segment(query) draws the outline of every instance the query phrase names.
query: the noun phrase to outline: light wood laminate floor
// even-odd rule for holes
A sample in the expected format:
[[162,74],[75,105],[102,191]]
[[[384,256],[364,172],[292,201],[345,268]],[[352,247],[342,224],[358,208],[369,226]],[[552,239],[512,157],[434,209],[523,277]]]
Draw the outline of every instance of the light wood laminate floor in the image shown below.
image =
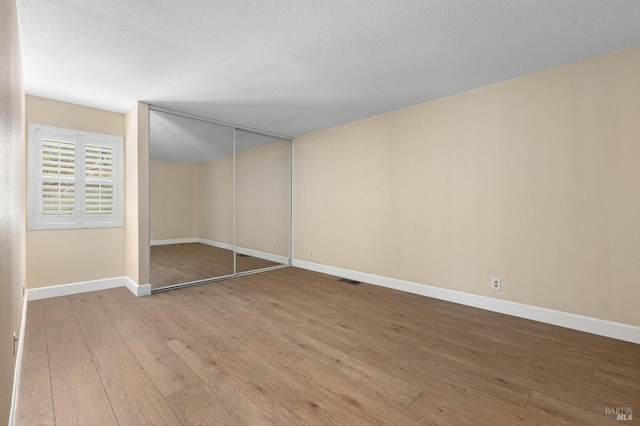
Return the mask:
[[[179,284],[234,274],[233,255],[233,251],[199,243],[184,243],[178,244],[150,246],[150,283],[152,288],[159,288],[175,284]],[[236,254],[236,264],[237,272],[243,272],[280,265],[278,263],[255,257]]]
[[[164,425],[318,425],[327,424],[350,425],[388,424],[395,425],[503,425],[522,424],[575,425],[638,424],[640,416],[640,346],[365,284],[355,286],[336,281],[336,277],[289,268],[137,298],[123,288],[29,302],[17,418],[17,424]],[[606,407],[633,407],[634,420],[630,423],[604,419]]]

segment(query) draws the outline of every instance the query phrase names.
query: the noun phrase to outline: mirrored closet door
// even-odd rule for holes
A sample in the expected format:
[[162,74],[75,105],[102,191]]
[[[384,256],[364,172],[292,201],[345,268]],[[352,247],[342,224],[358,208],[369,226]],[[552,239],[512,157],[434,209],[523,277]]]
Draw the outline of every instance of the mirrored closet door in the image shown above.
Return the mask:
[[150,282],[152,289],[174,285],[234,275],[234,253],[233,132],[233,128],[172,114],[151,110],[150,115],[150,241]]
[[251,130],[241,129],[176,112],[153,108],[150,112],[150,283],[153,291],[203,283],[235,276],[291,265],[291,140]]
[[291,169],[291,141],[243,131],[237,129],[235,134],[236,160],[236,269],[237,273],[267,268],[283,264],[289,264],[291,213]]

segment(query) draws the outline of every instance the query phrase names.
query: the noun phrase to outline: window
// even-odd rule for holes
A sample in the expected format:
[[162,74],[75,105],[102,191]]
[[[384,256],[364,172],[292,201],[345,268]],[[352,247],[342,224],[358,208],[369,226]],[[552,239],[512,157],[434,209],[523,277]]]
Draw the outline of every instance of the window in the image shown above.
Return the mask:
[[29,229],[89,228],[94,227],[117,227],[123,225],[123,142],[121,137],[96,134],[35,124],[29,124]]

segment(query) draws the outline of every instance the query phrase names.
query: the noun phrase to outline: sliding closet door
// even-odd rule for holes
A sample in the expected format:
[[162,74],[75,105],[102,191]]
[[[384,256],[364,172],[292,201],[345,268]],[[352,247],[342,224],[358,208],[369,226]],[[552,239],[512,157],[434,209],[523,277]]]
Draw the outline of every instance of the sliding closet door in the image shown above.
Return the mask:
[[236,205],[236,269],[237,273],[290,264],[291,194],[291,141],[264,136],[236,129],[235,135],[236,157],[235,191]]
[[233,181],[234,165],[233,128],[182,116],[151,110],[150,115],[150,231],[151,241],[150,282],[153,289],[179,284],[191,283],[234,274],[234,200]]

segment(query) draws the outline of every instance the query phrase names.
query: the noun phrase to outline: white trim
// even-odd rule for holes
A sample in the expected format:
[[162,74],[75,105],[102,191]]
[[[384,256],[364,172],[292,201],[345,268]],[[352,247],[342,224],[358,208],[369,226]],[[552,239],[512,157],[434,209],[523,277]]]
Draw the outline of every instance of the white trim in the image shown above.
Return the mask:
[[293,266],[327,274],[347,278],[398,290],[469,306],[572,329],[640,344],[640,327],[550,309],[503,300],[406,281],[325,265],[294,259]]
[[124,276],[99,280],[58,285],[47,287],[28,289],[26,293],[26,300],[30,301],[82,293],[86,292],[102,290],[120,287],[127,287],[135,296],[144,296],[149,295],[151,289],[150,284],[138,285],[129,278]]
[[278,255],[260,251],[245,248],[237,247],[236,249],[236,253],[250,256],[267,260],[281,264],[289,265],[289,258],[285,256]]
[[289,212],[290,216],[289,225],[289,253],[288,264],[292,265],[294,249],[293,239],[294,233],[294,205],[294,177],[295,179],[294,160],[295,151],[294,142],[294,138],[290,142],[290,180],[289,195],[290,207]]
[[150,246],[165,245],[175,244],[190,243],[194,243],[199,242],[198,238],[192,237],[194,238],[183,238],[173,239],[155,240],[151,240],[150,242]]
[[[260,251],[241,247],[236,247],[235,249],[236,253],[242,254],[267,260],[282,264],[289,265],[289,258],[285,256],[278,255]],[[198,238],[197,242],[208,245],[214,246],[216,247],[233,251],[234,249],[234,245],[205,239]]]
[[27,297],[29,301],[69,295],[87,292],[107,289],[126,286],[125,285],[124,277],[116,277],[112,278],[90,281],[65,284],[46,287],[27,289]]
[[234,249],[235,248],[233,244],[224,243],[212,240],[205,239],[201,238],[197,238],[197,242],[208,245],[216,247],[233,251]]
[[139,285],[129,278],[130,277],[126,277],[122,277],[124,280],[124,284],[134,295],[139,296],[147,296],[151,294],[151,288],[150,284]]
[[27,296],[23,297],[23,305],[22,320],[20,329],[18,347],[15,364],[13,386],[11,403],[8,426],[9,424],[11,426],[15,424],[15,419],[19,392],[22,363],[24,340],[26,325],[26,320],[28,301]]
[[[102,134],[33,123],[28,124],[28,162],[27,207],[27,230],[124,227],[124,151],[123,138],[118,136]],[[42,157],[42,133],[54,133],[71,137],[64,139],[75,146],[75,160],[73,181],[75,185],[75,214],[67,216],[43,216],[41,206],[41,193],[40,189],[44,176],[39,167],[39,162]],[[85,174],[86,146],[94,143],[103,146],[108,146],[114,149],[113,179],[104,179],[111,182],[113,186],[113,198],[114,210],[113,215],[87,216],[85,212],[86,190],[86,181],[92,182]],[[100,177],[98,181],[104,180]]]

